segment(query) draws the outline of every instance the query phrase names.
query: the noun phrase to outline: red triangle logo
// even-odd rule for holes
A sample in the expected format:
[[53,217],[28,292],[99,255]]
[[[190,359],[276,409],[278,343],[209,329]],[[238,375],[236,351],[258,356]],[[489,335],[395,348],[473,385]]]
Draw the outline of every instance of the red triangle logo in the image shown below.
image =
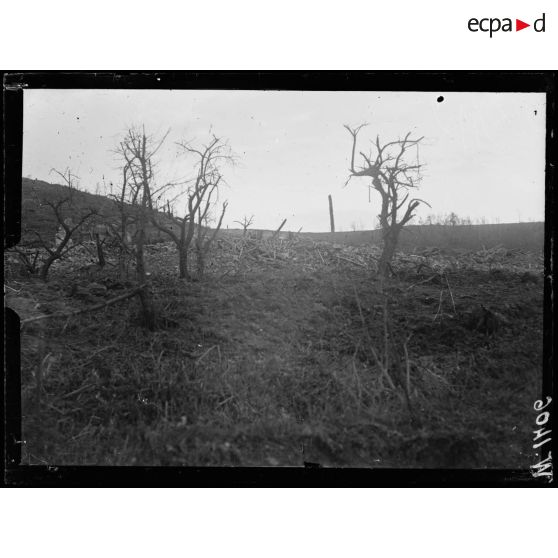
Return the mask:
[[530,26],[531,25],[522,21],[523,20],[516,19],[516,31],[519,31],[526,28]]

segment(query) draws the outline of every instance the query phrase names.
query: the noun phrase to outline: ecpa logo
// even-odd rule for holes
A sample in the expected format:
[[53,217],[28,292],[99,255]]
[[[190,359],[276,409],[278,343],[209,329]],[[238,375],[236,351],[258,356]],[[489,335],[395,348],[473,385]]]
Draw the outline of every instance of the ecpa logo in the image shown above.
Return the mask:
[[469,31],[474,32],[488,32],[491,39],[495,32],[507,32],[520,31],[529,27],[532,27],[535,32],[545,32],[545,13],[543,13],[541,17],[535,20],[532,25],[516,18],[515,21],[515,30],[512,23],[512,18],[481,18],[483,19],[473,18],[469,19],[468,24]]

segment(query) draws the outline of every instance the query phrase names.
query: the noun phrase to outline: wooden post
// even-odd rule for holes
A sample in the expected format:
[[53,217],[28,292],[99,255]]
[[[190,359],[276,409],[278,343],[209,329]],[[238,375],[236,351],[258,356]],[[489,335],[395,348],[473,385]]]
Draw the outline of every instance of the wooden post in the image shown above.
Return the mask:
[[271,240],[275,239],[275,238],[279,233],[285,224],[287,220],[286,218],[285,218],[279,227],[274,233],[271,238]]
[[334,233],[335,231],[334,217],[333,208],[332,196],[328,194],[329,206],[330,220],[330,224],[331,232]]

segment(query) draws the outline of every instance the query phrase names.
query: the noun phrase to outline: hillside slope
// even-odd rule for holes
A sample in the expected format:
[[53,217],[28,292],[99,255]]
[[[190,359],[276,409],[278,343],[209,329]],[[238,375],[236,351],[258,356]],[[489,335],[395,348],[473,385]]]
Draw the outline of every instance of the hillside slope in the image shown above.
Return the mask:
[[[56,202],[70,196],[70,191],[68,187],[60,184],[52,184],[34,179],[22,178],[22,239],[34,239],[36,235],[26,234],[25,230],[32,230],[37,232],[45,239],[54,238],[59,226],[53,211],[45,202]],[[94,194],[79,190],[71,191],[72,200],[71,205],[64,205],[62,211],[63,217],[75,217],[94,209],[98,215],[94,222],[106,224],[116,223],[120,220],[116,202],[106,196]],[[154,242],[166,239],[165,235],[156,229],[148,227],[148,239]]]
[[[43,202],[50,202],[54,203],[69,196],[70,192],[67,186],[52,184],[36,179],[22,178],[22,237],[26,229],[34,229],[46,239],[54,236],[58,228],[58,224],[52,210]],[[114,202],[105,196],[97,195],[85,191],[75,190],[72,193],[72,208],[65,208],[63,213],[65,217],[74,216],[93,208],[107,220],[116,220],[118,216],[117,209]]]
[[[418,248],[437,247],[447,249],[454,248],[468,250],[475,250],[494,247],[499,245],[509,249],[518,248],[533,251],[542,251],[544,243],[544,222],[518,223],[450,226],[446,225],[408,225],[401,234],[399,246],[401,250],[410,250]],[[22,229],[33,229],[47,237],[54,237],[58,226],[51,209],[40,204],[42,200],[56,201],[68,195],[68,187],[34,179],[22,178]],[[371,243],[381,244],[381,230],[376,230],[326,233],[301,232],[297,233],[281,232],[281,238],[295,233],[298,237],[319,242],[322,241],[355,246]],[[115,203],[107,197],[83,191],[74,191],[73,209],[74,215],[94,207],[99,213],[103,222],[114,222],[118,220],[118,213]],[[155,230],[149,230],[150,241],[166,240],[165,236]],[[242,231],[237,229],[225,229],[221,234],[237,237],[242,235]],[[273,231],[259,230],[264,238],[271,236]]]

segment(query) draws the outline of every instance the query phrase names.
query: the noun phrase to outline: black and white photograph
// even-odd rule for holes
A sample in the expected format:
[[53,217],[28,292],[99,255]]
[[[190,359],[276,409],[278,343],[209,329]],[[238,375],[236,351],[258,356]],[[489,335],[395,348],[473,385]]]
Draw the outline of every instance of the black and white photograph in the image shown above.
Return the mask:
[[545,178],[548,100],[545,92],[412,88],[412,73],[405,91],[376,88],[323,90],[232,86],[180,88],[23,87],[21,179],[5,186],[21,192],[20,239],[4,252],[6,307],[18,315],[21,423],[20,462],[21,466],[224,467],[421,470],[530,469],[540,460],[533,444],[537,400],[542,412],[545,269]]

